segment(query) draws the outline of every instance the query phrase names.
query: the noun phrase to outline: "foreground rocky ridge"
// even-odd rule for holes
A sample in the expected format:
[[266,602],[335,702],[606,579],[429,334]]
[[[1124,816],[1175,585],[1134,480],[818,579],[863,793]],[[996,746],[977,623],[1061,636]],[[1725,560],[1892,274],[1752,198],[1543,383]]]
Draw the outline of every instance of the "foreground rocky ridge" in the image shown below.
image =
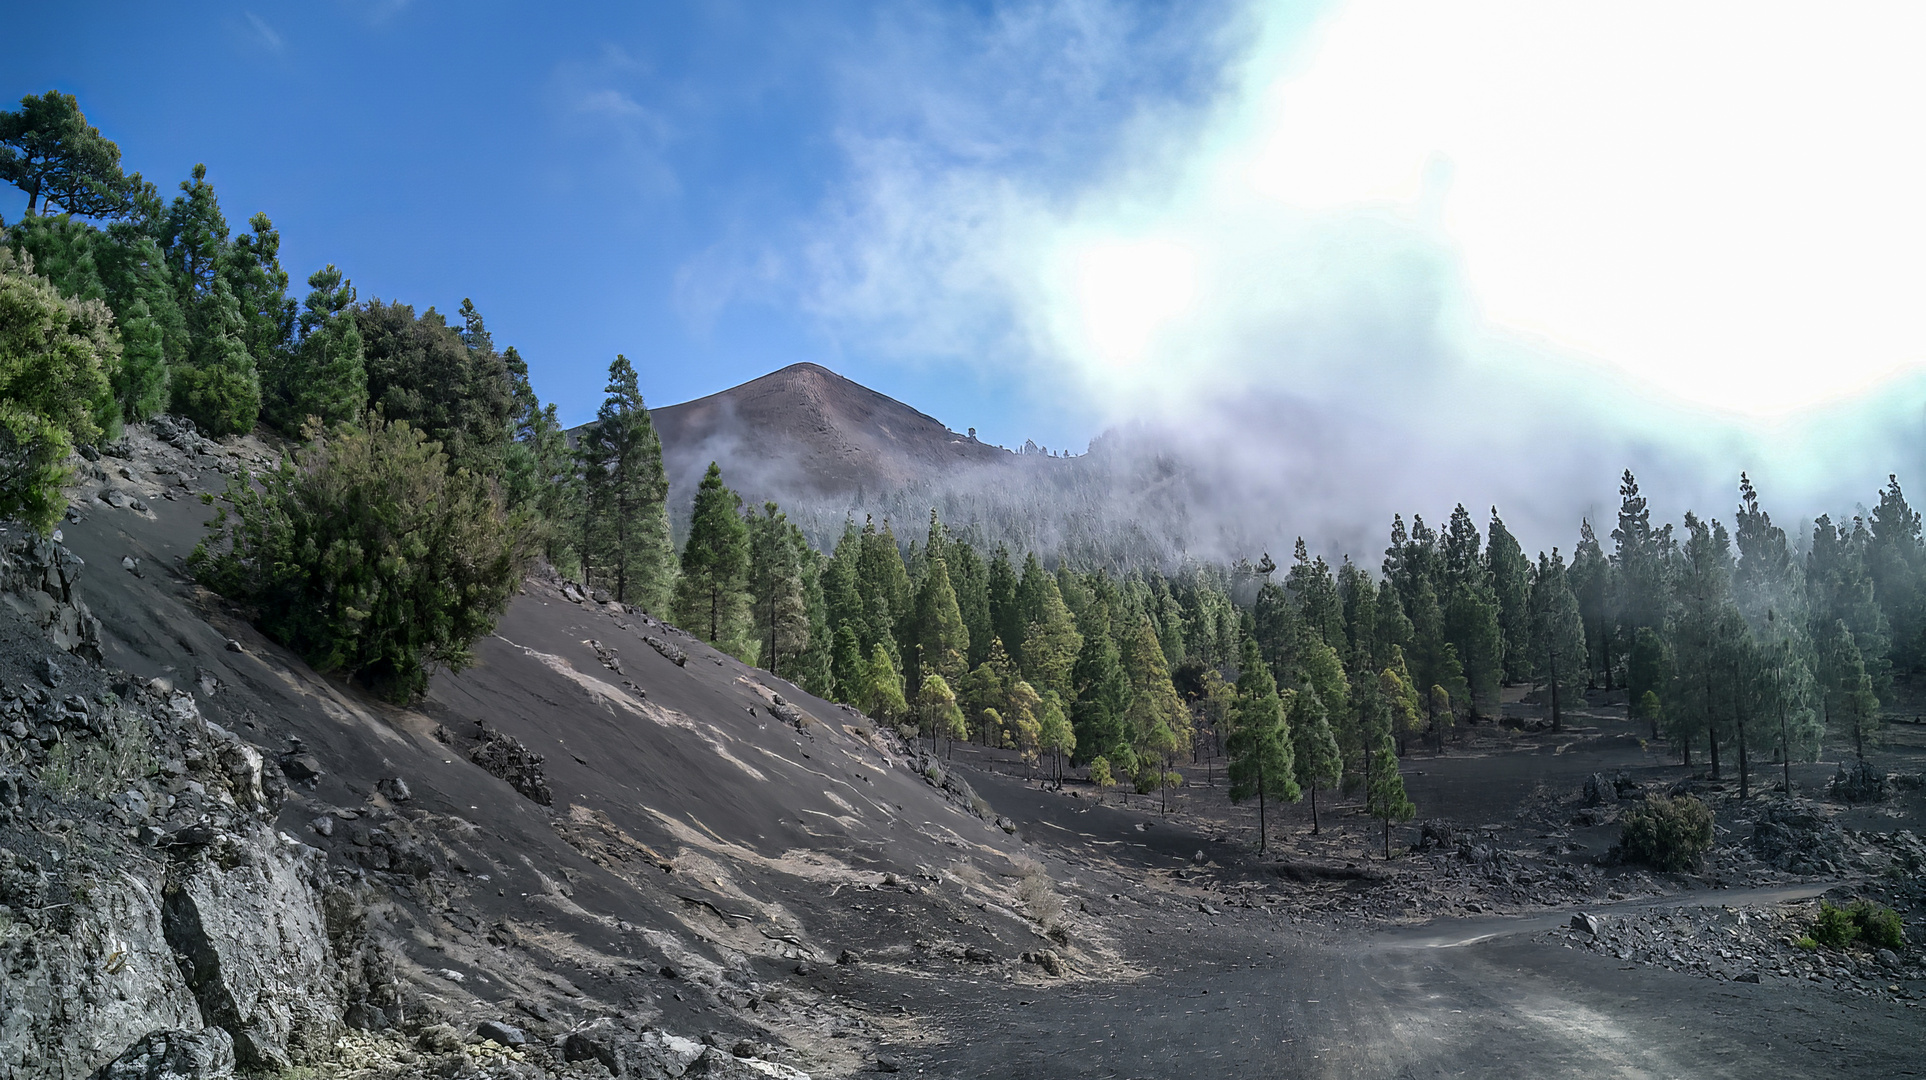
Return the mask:
[[744,667],[648,616],[550,579],[533,579],[467,674],[440,677],[418,709],[392,709],[308,670],[187,579],[181,566],[209,512],[195,496],[272,459],[275,449],[249,439],[217,444],[172,421],[137,431],[89,465],[56,540],[13,535],[0,562],[0,905],[1,1077],[264,1074],[294,1068],[373,1075],[797,1076],[864,1068],[879,1041],[915,1026],[900,1010],[880,1015],[843,995],[886,967],[896,931],[879,928],[853,894],[890,894],[916,924],[958,923],[928,947],[954,956],[1031,954],[1065,976],[1081,949],[1023,912],[1016,840],[985,817],[974,794],[861,717]]

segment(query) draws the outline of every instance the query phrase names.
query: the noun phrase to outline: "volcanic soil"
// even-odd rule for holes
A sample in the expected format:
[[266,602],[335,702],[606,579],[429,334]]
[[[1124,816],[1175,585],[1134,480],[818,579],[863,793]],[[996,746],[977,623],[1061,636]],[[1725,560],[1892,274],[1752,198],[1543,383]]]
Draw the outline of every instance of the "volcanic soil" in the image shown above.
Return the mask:
[[[182,564],[212,511],[195,496],[271,450],[141,433],[121,458],[104,458],[64,526],[65,542],[90,564],[80,589],[102,623],[107,666],[195,691],[205,715],[287,761],[308,755],[320,773],[296,788],[278,824],[368,886],[414,1021],[512,1019],[545,1046],[600,1016],[700,1038],[819,1076],[877,1071],[972,1077],[1379,1076],[1900,1076],[1926,1071],[1926,960],[1916,944],[1894,955],[1809,953],[1791,942],[1816,897],[1874,896],[1903,910],[1912,943],[1926,935],[1919,902],[1922,728],[1899,722],[1873,761],[1895,779],[1886,799],[1850,806],[1827,796],[1840,756],[1794,769],[1791,799],[1762,764],[1743,803],[1733,780],[1679,765],[1616,705],[1584,709],[1554,734],[1522,699],[1435,751],[1413,744],[1402,764],[1420,819],[1384,834],[1348,796],[1324,793],[1315,836],[1306,806],[1268,807],[1269,843],[1257,852],[1257,807],[1228,802],[1220,758],[1184,765],[1185,785],[1159,796],[1044,783],[1007,751],[908,743],[865,718],[720,655],[644,614],[535,576],[463,673],[437,675],[424,703],[399,709],[312,671],[186,577]],[[1663,875],[1611,862],[1617,818],[1643,794],[1680,787],[1708,800],[1720,821],[1717,847],[1697,872]],[[1753,842],[1773,807],[1804,813],[1806,845],[1791,857]],[[539,776],[478,764],[504,739],[541,758]],[[363,1075],[411,1075],[406,1023]],[[598,1063],[557,1059],[550,1075],[597,1075]]]

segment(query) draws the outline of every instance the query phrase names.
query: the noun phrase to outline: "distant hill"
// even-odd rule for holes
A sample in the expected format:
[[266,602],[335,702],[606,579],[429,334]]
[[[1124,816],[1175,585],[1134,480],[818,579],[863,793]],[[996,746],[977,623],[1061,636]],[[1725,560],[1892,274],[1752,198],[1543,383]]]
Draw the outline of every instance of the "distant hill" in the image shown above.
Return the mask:
[[968,469],[1014,461],[1016,454],[956,432],[930,416],[813,363],[798,363],[751,381],[693,401],[650,410],[663,443],[665,462],[678,505],[689,496],[711,460],[718,462],[728,483],[748,499],[840,501],[852,506],[877,492],[938,483]]

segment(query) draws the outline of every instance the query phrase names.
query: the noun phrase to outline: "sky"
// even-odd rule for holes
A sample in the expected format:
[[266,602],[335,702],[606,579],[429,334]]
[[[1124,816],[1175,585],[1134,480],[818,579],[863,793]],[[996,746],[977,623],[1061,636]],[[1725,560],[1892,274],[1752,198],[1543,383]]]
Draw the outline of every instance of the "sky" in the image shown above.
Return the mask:
[[1926,16],[1918,5],[1448,3],[1382,0],[891,4],[586,4],[556,9],[422,0],[326,0],[166,9],[70,2],[18,20],[0,94],[71,91],[134,168],[167,189],[204,161],[232,224],[268,212],[296,278],[334,262],[368,295],[451,311],[470,296],[571,423],[591,416],[614,353],[634,359],[652,405],[696,398],[797,361],[817,361],[993,442],[1079,449],[1113,425],[1163,425],[1246,474],[1294,477],[1264,496],[1296,503],[1333,544],[1358,527],[1345,493],[1378,489],[1368,515],[1400,502],[1524,503],[1546,536],[1612,502],[1621,466],[1665,480],[1660,510],[1731,499],[1741,468],[1807,516],[1869,500],[1887,472],[1921,465],[1926,143],[1915,136],[1926,67],[1913,61]]

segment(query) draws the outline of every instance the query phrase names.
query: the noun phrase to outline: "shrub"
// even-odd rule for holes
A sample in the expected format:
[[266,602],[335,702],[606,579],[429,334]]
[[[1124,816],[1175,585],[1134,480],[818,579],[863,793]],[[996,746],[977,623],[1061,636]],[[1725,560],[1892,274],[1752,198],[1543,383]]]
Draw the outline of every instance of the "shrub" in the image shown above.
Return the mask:
[[1859,937],[1859,928],[1847,909],[1835,906],[1822,900],[1819,914],[1809,935],[1817,944],[1834,949],[1844,949]]
[[519,579],[535,533],[528,515],[506,513],[491,483],[462,469],[451,472],[441,448],[404,422],[374,419],[368,428],[316,439],[297,462],[287,460],[256,483],[244,472],[229,484],[222,509],[188,563],[201,583],[247,606],[263,631],[303,655],[318,670],[354,675],[390,701],[404,702],[423,690],[434,667],[458,670],[469,662],[471,643],[491,631]]
[[1899,915],[1891,909],[1862,899],[1853,901],[1848,910],[1861,940],[1871,949],[1899,949],[1905,946],[1903,923]]
[[1041,925],[1051,924],[1062,914],[1063,905],[1046,870],[1040,865],[1032,865],[1019,884],[1017,893],[1031,919]]
[[1620,855],[1628,860],[1643,863],[1661,870],[1679,870],[1692,867],[1713,844],[1713,819],[1710,811],[1702,801],[1690,796],[1668,797],[1651,797],[1624,816],[1619,844]]
[[71,476],[66,460],[74,445],[94,444],[104,433],[103,422],[117,423],[118,415],[109,380],[119,367],[120,350],[110,311],[98,300],[81,301],[62,297],[46,279],[35,275],[31,259],[0,249],[0,516],[19,516],[41,532],[50,531],[66,507],[60,488]]
[[1107,787],[1114,786],[1115,782],[1109,761],[1106,757],[1100,756],[1090,761],[1089,772],[1092,783],[1099,787]]

